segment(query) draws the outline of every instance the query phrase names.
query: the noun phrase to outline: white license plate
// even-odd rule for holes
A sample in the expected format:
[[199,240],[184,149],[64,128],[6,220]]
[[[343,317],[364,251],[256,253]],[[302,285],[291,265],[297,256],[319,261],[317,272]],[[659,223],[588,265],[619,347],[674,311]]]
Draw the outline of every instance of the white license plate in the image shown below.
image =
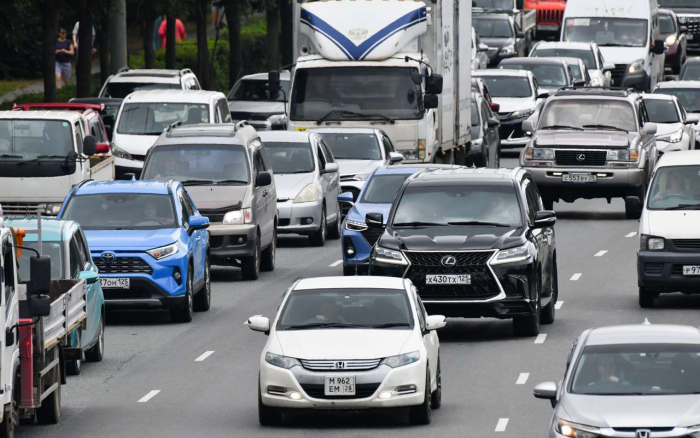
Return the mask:
[[588,174],[574,173],[572,174],[566,174],[562,175],[562,182],[569,183],[597,183],[597,175]]
[[471,285],[471,275],[464,275],[426,275],[426,284],[433,285]]
[[102,288],[113,289],[126,289],[130,288],[130,278],[100,278],[100,283]]
[[356,394],[355,377],[353,376],[343,376],[341,377],[325,377],[325,383],[324,394],[327,396],[351,396]]
[[683,275],[690,275],[688,276],[696,275],[700,275],[700,266],[683,266]]
[[537,28],[538,30],[549,31],[557,31],[559,28],[559,26],[555,25],[538,25]]

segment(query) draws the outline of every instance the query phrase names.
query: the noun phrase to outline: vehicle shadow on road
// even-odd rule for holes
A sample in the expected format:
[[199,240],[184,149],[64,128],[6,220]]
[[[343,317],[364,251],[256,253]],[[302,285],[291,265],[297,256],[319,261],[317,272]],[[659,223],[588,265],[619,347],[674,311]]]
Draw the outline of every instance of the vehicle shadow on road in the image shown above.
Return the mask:
[[285,415],[283,427],[286,428],[315,430],[324,429],[329,429],[333,430],[342,429],[361,429],[365,428],[382,429],[394,429],[404,427],[408,428],[412,426],[408,421],[407,409],[397,409],[395,410],[373,411],[317,412],[305,412],[295,413],[291,415]]
[[700,295],[686,295],[679,293],[672,293],[668,294],[662,294],[656,299],[654,308],[650,309],[643,309],[654,313],[658,311],[669,310],[681,310],[700,309]]
[[277,244],[279,248],[295,248],[310,247],[309,240],[308,236],[294,235],[287,235],[285,236],[278,236]]
[[478,343],[498,341],[508,341],[525,339],[519,337],[514,334],[511,320],[485,319],[475,319],[471,320],[467,319],[448,318],[446,326],[439,331],[439,338],[441,343]]
[[120,326],[124,325],[135,326],[141,326],[164,325],[173,324],[170,318],[169,312],[165,310],[113,310],[106,313],[106,326]]
[[554,209],[558,220],[561,219],[586,220],[593,220],[597,221],[606,220],[627,220],[625,215],[624,208],[620,211],[579,211],[565,210],[567,211],[557,210],[557,204],[555,204]]

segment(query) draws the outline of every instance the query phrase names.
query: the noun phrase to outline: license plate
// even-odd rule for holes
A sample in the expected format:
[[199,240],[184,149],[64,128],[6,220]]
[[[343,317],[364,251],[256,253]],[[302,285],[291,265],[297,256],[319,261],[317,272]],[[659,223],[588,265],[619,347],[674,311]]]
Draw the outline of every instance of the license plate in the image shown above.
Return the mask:
[[537,29],[539,30],[546,31],[557,31],[559,28],[559,26],[555,25],[537,25]]
[[463,275],[426,275],[426,284],[431,285],[471,285],[471,276],[465,274]]
[[325,383],[324,394],[327,396],[351,396],[356,394],[355,377],[353,376],[344,376],[342,377],[325,377]]
[[130,278],[100,278],[100,283],[102,288],[113,289],[126,289],[130,288]]
[[562,182],[569,183],[597,183],[597,176],[590,174],[584,174],[574,173],[572,174],[566,174],[562,175]]
[[696,275],[700,275],[700,266],[683,266],[683,275],[691,275],[689,276]]

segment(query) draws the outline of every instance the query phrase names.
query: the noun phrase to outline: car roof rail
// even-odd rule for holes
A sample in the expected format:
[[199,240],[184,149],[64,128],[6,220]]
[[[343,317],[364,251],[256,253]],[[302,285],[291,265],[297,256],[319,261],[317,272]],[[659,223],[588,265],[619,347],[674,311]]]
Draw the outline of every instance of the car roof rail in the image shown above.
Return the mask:
[[170,179],[167,184],[168,191],[168,195],[172,195],[173,193],[172,189],[172,185],[175,181],[174,179]]
[[235,125],[236,130],[242,129],[243,128],[250,125],[249,124],[247,121],[248,120],[242,120],[238,122]]
[[166,128],[164,132],[169,132],[178,127],[182,126],[182,121],[179,121],[179,120],[171,124]]
[[120,73],[128,72],[130,70],[128,66],[125,66],[121,68],[117,71],[117,74]]
[[180,71],[180,76],[184,76],[182,75],[193,73],[191,69],[189,68],[185,68],[181,70]]
[[510,9],[494,8],[472,7],[472,14],[501,14],[514,15],[516,11]]

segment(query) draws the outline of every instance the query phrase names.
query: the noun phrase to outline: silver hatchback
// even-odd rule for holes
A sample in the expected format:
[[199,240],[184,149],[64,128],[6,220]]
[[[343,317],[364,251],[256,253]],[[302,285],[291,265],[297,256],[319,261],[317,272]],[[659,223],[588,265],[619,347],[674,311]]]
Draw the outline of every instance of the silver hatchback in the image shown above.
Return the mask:
[[639,325],[616,326],[585,330],[575,343],[568,359],[564,378],[559,385],[549,381],[534,388],[534,397],[550,400],[555,409],[549,432],[549,438],[571,437],[584,438],[611,437],[646,438],[663,437],[700,437],[700,331],[696,327],[675,325],[652,325],[647,322]]

